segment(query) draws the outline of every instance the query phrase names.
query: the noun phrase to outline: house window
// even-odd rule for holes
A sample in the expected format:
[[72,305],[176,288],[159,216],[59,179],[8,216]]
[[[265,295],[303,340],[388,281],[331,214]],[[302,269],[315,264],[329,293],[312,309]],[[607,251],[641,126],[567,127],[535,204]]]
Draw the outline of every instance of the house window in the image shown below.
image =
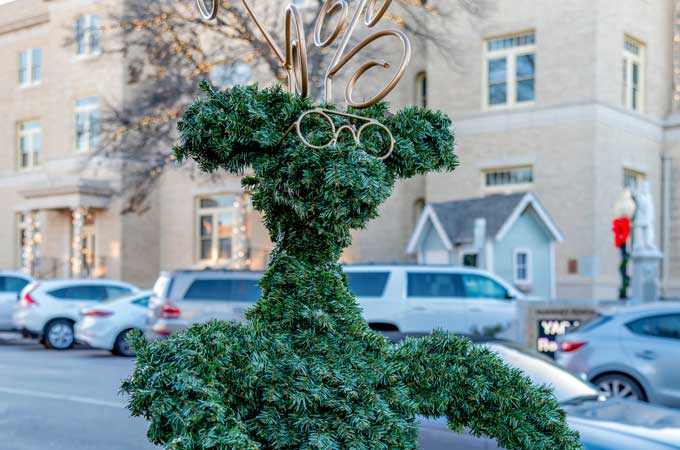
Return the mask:
[[42,67],[42,52],[40,48],[32,48],[20,52],[19,57],[19,81],[21,86],[28,86],[37,84],[41,81]]
[[477,252],[467,252],[462,254],[461,259],[462,265],[465,267],[478,267],[478,256]]
[[38,166],[40,161],[41,141],[41,129],[40,122],[36,120],[23,122],[18,125],[18,167],[21,169],[31,169]]
[[428,103],[427,80],[427,76],[426,72],[421,72],[416,75],[415,98],[415,105],[423,108],[427,108]]
[[516,191],[529,190],[533,182],[533,166],[521,166],[523,167],[503,168],[482,171],[483,177],[484,190],[490,193],[497,192]]
[[96,97],[86,97],[78,99],[76,103],[75,113],[76,151],[83,152],[94,151],[97,145],[99,130],[99,118],[98,101]]
[[76,49],[78,55],[92,55],[100,53],[100,32],[99,27],[100,25],[98,17],[94,15],[85,15],[77,17],[76,21]]
[[644,87],[644,53],[645,49],[643,44],[627,36],[624,40],[622,67],[622,105],[628,109],[635,111],[642,111]]
[[201,262],[228,264],[239,269],[248,255],[245,219],[245,210],[247,199],[240,195],[216,195],[198,199],[197,216],[198,225],[197,248],[197,259]]
[[635,192],[639,188],[641,184],[645,179],[645,174],[641,172],[630,169],[624,169],[623,178],[623,185],[625,189],[629,189],[631,192]]
[[513,275],[515,284],[527,284],[531,283],[531,254],[529,250],[521,249],[517,249],[514,251],[513,262]]
[[530,32],[512,36],[490,39],[485,41],[485,78],[484,83],[486,93],[484,103],[485,107],[510,106],[530,103],[535,100],[535,32]]

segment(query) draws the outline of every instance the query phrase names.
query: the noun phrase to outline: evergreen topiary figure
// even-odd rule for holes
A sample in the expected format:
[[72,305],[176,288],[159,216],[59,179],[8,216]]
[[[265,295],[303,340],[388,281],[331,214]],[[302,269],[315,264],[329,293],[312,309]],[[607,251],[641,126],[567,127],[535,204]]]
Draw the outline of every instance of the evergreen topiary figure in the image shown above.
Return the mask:
[[[338,260],[342,250],[350,244],[350,229],[360,228],[377,215],[378,206],[387,199],[396,180],[437,170],[453,170],[457,164],[450,121],[443,113],[412,107],[390,115],[384,102],[352,113],[381,121],[395,137],[394,153],[384,160],[378,158],[387,136],[376,127],[366,129],[358,146],[351,136],[341,134],[337,144],[321,150],[306,147],[290,127],[302,113],[313,108],[311,101],[276,88],[240,87],[218,92],[203,84],[206,96],[189,107],[178,124],[182,140],[175,153],[181,161],[192,157],[207,173],[219,169],[239,174],[252,167],[242,186],[251,192],[254,207],[264,213],[264,221],[275,245],[261,286],[264,293],[243,324],[212,322],[149,344],[139,335],[132,342],[138,356],[136,370],[122,388],[131,395],[130,410],[150,420],[149,440],[175,450],[212,449],[311,449],[396,450],[417,448],[416,416],[447,417],[452,430],[468,427],[474,434],[495,437],[506,449],[579,449],[578,435],[567,428],[565,418],[549,388],[534,386],[520,371],[508,368],[495,354],[464,339],[440,332],[393,346],[365,324]],[[329,141],[321,116],[309,115],[303,126],[311,143]],[[337,129],[352,119],[333,116]]]

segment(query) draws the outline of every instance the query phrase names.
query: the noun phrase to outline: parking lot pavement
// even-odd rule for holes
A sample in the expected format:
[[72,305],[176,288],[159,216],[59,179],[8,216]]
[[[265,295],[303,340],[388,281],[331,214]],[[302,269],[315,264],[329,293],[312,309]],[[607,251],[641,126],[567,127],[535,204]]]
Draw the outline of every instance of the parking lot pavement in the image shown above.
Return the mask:
[[135,360],[115,357],[105,351],[78,349],[62,352],[45,350],[38,342],[24,340],[13,334],[0,333],[0,449],[7,450],[135,450],[159,449],[148,443],[146,436],[147,424],[143,419],[131,418],[125,406],[127,400],[118,394],[121,380],[130,374]]

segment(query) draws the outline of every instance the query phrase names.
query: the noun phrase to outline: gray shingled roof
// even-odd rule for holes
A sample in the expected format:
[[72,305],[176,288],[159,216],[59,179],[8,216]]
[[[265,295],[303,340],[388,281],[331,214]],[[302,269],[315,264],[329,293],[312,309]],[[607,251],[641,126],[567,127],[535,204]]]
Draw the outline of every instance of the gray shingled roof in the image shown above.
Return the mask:
[[527,193],[516,193],[507,195],[493,195],[485,197],[438,203],[432,203],[431,206],[448,236],[451,244],[473,242],[474,222],[476,218],[486,218],[486,230],[487,236],[495,236]]

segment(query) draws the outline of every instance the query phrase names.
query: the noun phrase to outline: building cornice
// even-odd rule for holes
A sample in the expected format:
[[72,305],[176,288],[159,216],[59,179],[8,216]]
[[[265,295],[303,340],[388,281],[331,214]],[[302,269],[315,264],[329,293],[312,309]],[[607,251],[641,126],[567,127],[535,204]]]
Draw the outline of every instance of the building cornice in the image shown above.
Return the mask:
[[9,22],[0,23],[0,36],[6,34],[27,28],[34,27],[40,25],[49,21],[49,13],[45,12],[37,14],[31,16],[25,17]]
[[456,131],[460,134],[469,135],[486,134],[490,132],[502,132],[529,128],[559,126],[569,123],[602,123],[640,134],[659,142],[663,141],[665,121],[640,114],[635,113],[607,104],[595,101],[547,106],[536,106],[498,111],[491,111],[458,115],[454,115],[454,123],[456,123]]

